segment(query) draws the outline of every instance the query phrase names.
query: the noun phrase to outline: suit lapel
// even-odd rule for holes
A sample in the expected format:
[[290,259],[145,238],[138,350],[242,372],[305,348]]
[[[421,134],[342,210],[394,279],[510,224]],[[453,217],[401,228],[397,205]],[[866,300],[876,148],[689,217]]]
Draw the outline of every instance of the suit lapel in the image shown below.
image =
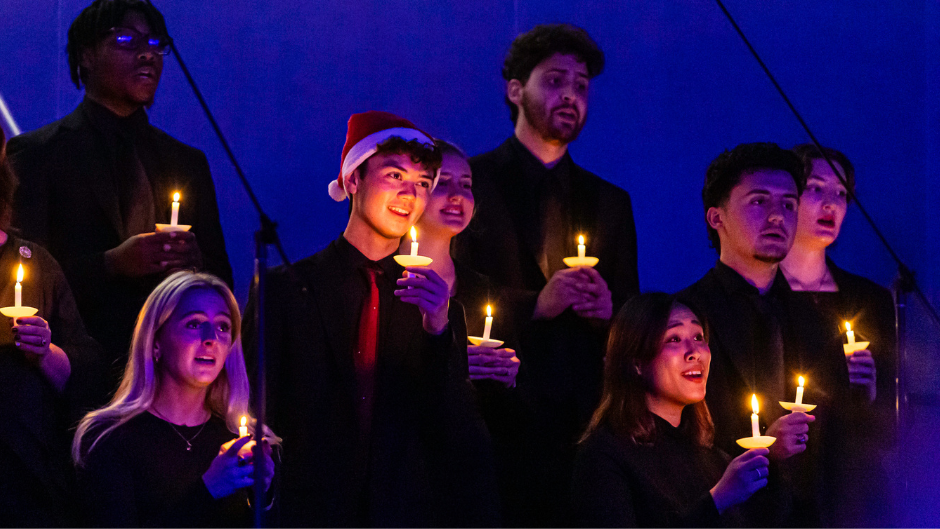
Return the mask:
[[310,278],[315,283],[310,289],[321,310],[319,311],[329,348],[332,352],[341,382],[341,387],[349,388],[351,396],[356,386],[354,361],[348,337],[355,335],[355,328],[358,318],[355,314],[358,308],[350,307],[345,298],[345,282],[330,279],[334,278],[347,277],[350,271],[344,270],[334,242],[325,249]]
[[[114,171],[113,158],[107,151],[106,147],[101,141],[97,140],[98,134],[94,133],[77,134],[78,139],[75,159],[78,165],[77,172],[93,192],[99,205],[105,213],[111,225],[119,235],[121,241],[126,238],[120,211],[119,199],[111,177]],[[84,103],[67,117],[64,123],[66,127],[78,130],[94,128],[84,111]],[[86,155],[90,152],[95,154],[91,156]]]

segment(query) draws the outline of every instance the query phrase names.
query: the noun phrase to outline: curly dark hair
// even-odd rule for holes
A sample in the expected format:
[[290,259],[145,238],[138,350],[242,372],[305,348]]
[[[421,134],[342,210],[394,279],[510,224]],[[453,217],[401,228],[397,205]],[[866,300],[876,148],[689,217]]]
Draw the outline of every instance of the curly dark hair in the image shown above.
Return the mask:
[[[383,154],[390,154],[408,155],[413,163],[418,164],[422,166],[433,173],[437,171],[441,166],[442,160],[442,151],[438,146],[420,142],[414,139],[406,141],[402,138],[397,136],[393,136],[377,145],[376,152],[372,155]],[[357,168],[363,176],[367,173],[369,159],[364,160]]]
[[[584,29],[570,24],[541,24],[518,36],[512,43],[503,63],[502,75],[506,82],[515,79],[525,84],[536,66],[546,59],[555,54],[573,55],[586,64],[589,78],[594,78],[603,71],[605,60],[604,53]],[[509,106],[513,123],[518,119],[519,108],[506,97],[505,102]]]
[[169,38],[164,16],[151,4],[140,0],[95,0],[92,4],[85,8],[72,23],[69,29],[66,50],[68,57],[70,77],[77,88],[81,88],[86,81],[85,74],[81,67],[81,56],[84,50],[96,46],[106,35],[109,30],[121,24],[128,12],[133,11],[139,12],[145,19],[154,35],[160,37]]
[[813,160],[825,160],[823,153],[832,161],[838,164],[842,169],[845,180],[846,187],[849,191],[847,198],[847,202],[851,202],[852,197],[855,195],[855,172],[854,167],[845,154],[835,149],[823,146],[822,152],[813,143],[807,143],[793,147],[792,151],[799,157],[803,164],[805,178],[808,178],[812,172],[813,164]]
[[[803,192],[806,180],[803,169],[803,163],[792,151],[786,150],[771,142],[742,143],[730,151],[725,151],[711,162],[706,172],[702,195],[703,204],[706,215],[710,208],[723,206],[730,196],[732,189],[739,184],[744,174],[756,170],[782,170],[792,175],[799,195]],[[720,252],[720,241],[718,233],[706,222],[709,239],[713,248]]]

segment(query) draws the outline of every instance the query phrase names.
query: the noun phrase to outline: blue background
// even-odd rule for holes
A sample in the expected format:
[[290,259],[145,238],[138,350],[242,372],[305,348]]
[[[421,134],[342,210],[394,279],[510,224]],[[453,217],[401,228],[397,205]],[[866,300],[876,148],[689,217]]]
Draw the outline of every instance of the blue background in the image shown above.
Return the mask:
[[[172,34],[265,207],[277,222],[289,257],[296,260],[321,249],[344,229],[347,206],[328,199],[326,184],[337,175],[348,115],[373,108],[402,114],[435,135],[455,141],[473,155],[491,149],[512,133],[499,72],[503,56],[514,36],[538,23],[566,21],[585,27],[607,54],[607,70],[592,83],[588,126],[570,149],[577,163],[631,192],[638,231],[642,290],[678,290],[699,278],[717,258],[707,241],[699,196],[705,168],[718,153],[741,142],[774,141],[786,147],[809,140],[714,2],[704,0],[627,2],[571,0],[277,2],[157,0]],[[940,7],[936,1],[806,0],[726,1],[729,8],[820,140],[845,152],[857,167],[858,195],[903,260],[917,272],[923,288],[935,303],[940,299],[940,216],[936,215],[940,157]],[[64,50],[67,27],[88,0],[3,0],[0,4],[0,91],[22,129],[31,130],[70,113],[82,96],[69,81]],[[215,179],[224,230],[240,300],[245,300],[252,267],[252,234],[258,224],[248,201],[175,61],[169,57],[150,120],[168,133],[207,152]],[[888,285],[896,266],[853,206],[832,255],[842,267]],[[936,329],[925,324],[915,368],[916,382],[929,391],[940,387]],[[912,518],[908,522],[940,523],[932,506],[934,518]]]

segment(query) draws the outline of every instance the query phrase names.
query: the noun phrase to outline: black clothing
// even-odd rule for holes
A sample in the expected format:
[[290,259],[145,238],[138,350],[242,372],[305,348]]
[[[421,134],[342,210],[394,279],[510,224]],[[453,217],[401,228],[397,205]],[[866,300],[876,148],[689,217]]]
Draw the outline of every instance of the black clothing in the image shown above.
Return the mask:
[[890,291],[863,277],[846,272],[827,259],[827,265],[838,288],[837,292],[822,292],[800,291],[792,294],[816,307],[824,318],[825,329],[829,332],[828,338],[840,346],[845,340],[844,321],[851,322],[857,341],[871,341],[869,348],[876,363],[876,400],[870,404],[865,389],[853,386],[846,442],[845,472],[840,480],[840,513],[837,518],[843,526],[874,527],[891,525],[894,521],[890,496],[890,482],[884,461],[894,446],[896,439],[895,412],[896,386],[895,379],[897,355],[894,304]]
[[619,438],[608,427],[601,427],[581,446],[575,465],[572,490],[572,509],[574,525],[580,527],[716,527],[733,525],[731,511],[720,516],[709,490],[721,479],[730,459],[718,448],[705,449],[694,444],[690,434],[689,421],[684,418],[677,428],[654,414],[655,438],[651,444],[639,444],[631,440]]
[[225,248],[213,183],[205,154],[178,141],[149,124],[143,108],[123,119],[86,97],[73,113],[47,126],[11,139],[8,145],[8,159],[20,182],[14,201],[14,223],[27,238],[43,246],[61,263],[90,334],[102,344],[112,372],[111,384],[102,390],[102,399],[115,388],[123,372],[136,318],[147,296],[165,276],[129,278],[107,274],[103,254],[137,233],[154,231],[153,221],[169,222],[173,191],[181,192],[180,224],[191,224],[203,256],[204,268],[232,285],[232,274]]
[[716,446],[734,456],[744,451],[734,441],[750,435],[751,394],[757,394],[761,403],[760,416],[763,431],[786,412],[777,401],[794,401],[798,375],[807,379],[803,402],[818,405],[812,413],[817,419],[810,426],[807,450],[781,463],[779,473],[771,471],[771,477],[781,479],[788,484],[780,488],[769,487],[755,495],[768,503],[762,508],[764,517],[755,524],[819,526],[837,523],[833,518],[837,473],[844,450],[845,409],[848,401],[848,375],[843,352],[827,336],[819,312],[793,294],[783,274],[779,271],[769,291],[763,295],[732,268],[719,261],[703,278],[679,294],[680,300],[704,312],[710,329],[709,344],[712,355],[706,400],[714,422]]
[[16,269],[22,262],[25,274],[22,285],[22,305],[39,309],[37,315],[46,320],[52,332],[52,343],[63,349],[69,359],[71,371],[64,392],[55,390],[33,361],[28,360],[23,352],[15,347],[11,324],[0,324],[0,415],[3,419],[0,435],[0,491],[0,526],[73,526],[71,490],[74,478],[69,453],[71,438],[69,427],[89,408],[88,388],[101,384],[100,348],[86,333],[67,282],[58,264],[42,247],[10,235],[0,252],[0,306],[13,306]]
[[[614,313],[631,296],[639,294],[636,235],[630,199],[626,192],[576,165],[567,152],[552,169],[546,168],[514,135],[495,150],[470,159],[477,210],[467,229],[456,237],[455,258],[500,285],[539,293],[555,271],[565,267],[561,258],[577,254],[577,234],[585,235],[589,255],[600,258],[595,268],[606,281],[612,294]],[[557,525],[570,485],[571,467],[575,452],[574,444],[597,405],[602,384],[603,357],[608,323],[584,320],[569,309],[552,321],[530,321],[520,330],[520,359],[526,368],[535,405],[528,445],[535,464],[521,475],[526,484],[519,492],[528,498],[514,502],[506,516],[507,525],[546,526]]]
[[[266,364],[268,383],[267,405],[269,422],[288,445],[282,480],[282,517],[286,526],[407,526],[498,525],[496,489],[491,450],[485,428],[474,409],[466,367],[466,332],[460,303],[451,303],[448,328],[439,337],[424,332],[420,310],[393,295],[404,270],[390,256],[373,263],[341,236],[319,253],[294,263],[293,273],[282,267],[270,271],[266,291]],[[354,361],[360,311],[369,288],[363,266],[378,266],[384,272],[376,278],[380,301],[372,423],[367,465],[359,465],[359,428]],[[249,371],[255,368],[254,311],[256,295],[254,288],[247,308],[244,340]],[[465,445],[483,439],[470,449]]]
[[[85,457],[84,466],[78,469],[79,491],[86,525],[104,527],[251,527],[254,516],[248,506],[248,489],[241,489],[231,495],[217,500],[211,495],[202,478],[219,452],[221,445],[238,437],[227,429],[224,419],[214,416],[202,425],[190,427],[175,425],[144,411],[103,437],[89,454],[87,448],[97,432],[91,431],[83,440]],[[187,443],[182,437],[190,441],[192,448],[187,451]]]

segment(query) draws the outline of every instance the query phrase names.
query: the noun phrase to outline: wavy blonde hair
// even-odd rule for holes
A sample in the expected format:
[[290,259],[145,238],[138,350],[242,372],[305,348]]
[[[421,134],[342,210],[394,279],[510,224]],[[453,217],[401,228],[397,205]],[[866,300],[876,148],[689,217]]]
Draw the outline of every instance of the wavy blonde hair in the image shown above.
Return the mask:
[[[159,331],[170,318],[186,293],[195,289],[209,289],[219,294],[226,304],[232,319],[232,345],[221,372],[208,388],[205,405],[212,414],[225,419],[228,429],[235,434],[238,430],[240,417],[249,413],[249,385],[241,343],[241,315],[235,298],[228,286],[215,275],[190,271],[179,271],[169,276],[155,288],[146,301],[137,319],[127,365],[117,392],[107,406],[89,413],[80,421],[72,446],[72,456],[76,466],[81,466],[85,455],[93,450],[99,441],[115,429],[151,407],[156,393],[157,379],[154,362],[154,344]],[[265,436],[277,439],[266,427]],[[253,426],[249,423],[249,430],[253,431]]]

